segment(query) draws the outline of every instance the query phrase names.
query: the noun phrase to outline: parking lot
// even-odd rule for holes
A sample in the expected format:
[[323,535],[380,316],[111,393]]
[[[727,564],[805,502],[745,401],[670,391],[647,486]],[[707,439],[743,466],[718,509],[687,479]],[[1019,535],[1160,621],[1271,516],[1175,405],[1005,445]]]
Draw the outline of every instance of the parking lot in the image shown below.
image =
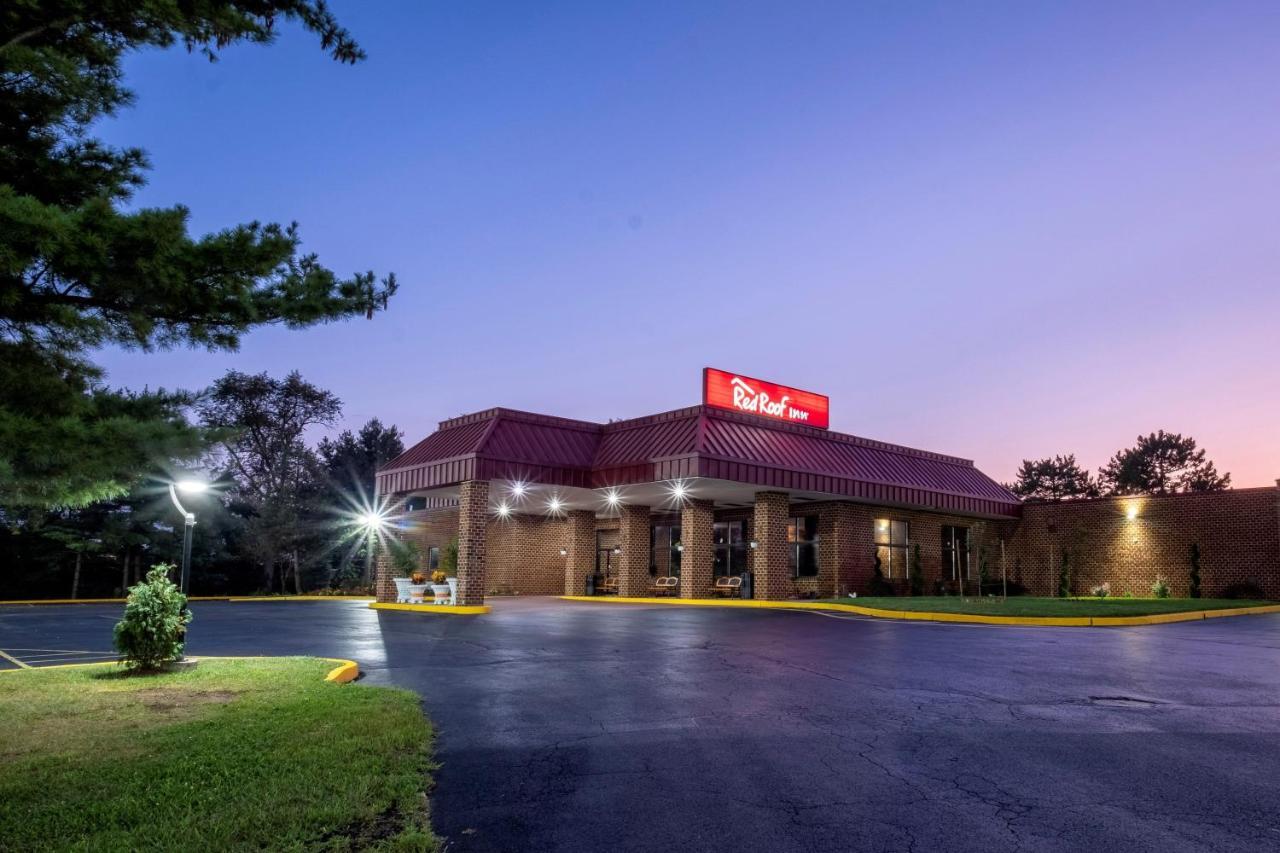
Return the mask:
[[[448,617],[372,611],[359,602],[196,603],[189,650],[193,655],[308,654],[357,659],[368,682],[418,690],[439,731],[433,822],[456,850],[1053,850],[1280,850],[1280,616],[1256,616],[1137,628],[1023,628],[888,622],[818,613],[604,605],[544,599],[496,600],[488,617]],[[0,668],[107,657],[119,605],[0,607]]]

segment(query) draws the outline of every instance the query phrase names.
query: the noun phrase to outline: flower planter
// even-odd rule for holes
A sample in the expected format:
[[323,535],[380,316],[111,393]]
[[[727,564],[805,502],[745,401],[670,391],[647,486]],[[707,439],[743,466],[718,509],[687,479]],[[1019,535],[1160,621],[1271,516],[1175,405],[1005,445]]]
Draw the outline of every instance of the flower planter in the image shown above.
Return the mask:
[[431,588],[434,595],[434,600],[436,604],[446,604],[450,603],[451,590],[450,585],[446,584],[433,584]]
[[409,601],[412,603],[420,603],[423,601],[425,592],[427,588],[427,584],[411,584],[408,586],[409,594]]
[[458,598],[458,581],[457,577],[448,577],[447,582],[450,588],[450,604],[457,604]]

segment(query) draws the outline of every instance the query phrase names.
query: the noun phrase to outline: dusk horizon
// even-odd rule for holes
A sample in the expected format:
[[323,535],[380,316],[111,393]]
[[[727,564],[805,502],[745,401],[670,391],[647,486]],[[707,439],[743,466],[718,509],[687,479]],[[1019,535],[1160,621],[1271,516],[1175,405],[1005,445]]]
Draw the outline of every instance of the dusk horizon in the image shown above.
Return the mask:
[[371,7],[339,2],[336,9],[370,57],[346,68],[315,52],[310,35],[286,26],[275,47],[233,46],[215,64],[180,50],[136,52],[125,63],[138,102],[101,127],[108,142],[145,146],[155,166],[134,205],[189,204],[196,234],[252,219],[299,222],[305,248],[340,273],[395,271],[402,285],[385,314],[302,331],[256,330],[237,352],[102,353],[111,385],[205,388],[228,368],[282,375],[292,368],[345,401],[344,428],[377,416],[417,442],[446,417],[498,406],[603,422],[698,403],[700,370],[709,364],[830,395],[833,430],[971,458],[998,479],[1011,480],[1021,460],[1071,452],[1092,471],[1140,435],[1162,429],[1194,436],[1235,486],[1271,485],[1280,474],[1280,390],[1272,380],[1280,349],[1272,328],[1280,306],[1274,233],[1280,195],[1280,98],[1271,84],[1280,66],[1265,34],[1280,23],[1276,7],[1239,3],[1231,16],[1186,7],[1162,16],[1098,6],[980,13],[938,6],[929,16],[882,9],[605,10]]

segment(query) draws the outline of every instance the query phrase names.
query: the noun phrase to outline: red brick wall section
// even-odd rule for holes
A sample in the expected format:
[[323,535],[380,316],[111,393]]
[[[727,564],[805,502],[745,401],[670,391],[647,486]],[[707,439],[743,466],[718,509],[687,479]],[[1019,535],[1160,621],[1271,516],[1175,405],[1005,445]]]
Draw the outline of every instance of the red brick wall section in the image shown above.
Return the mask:
[[758,544],[752,555],[755,598],[767,600],[777,600],[789,598],[794,594],[794,585],[788,557],[786,536],[789,514],[789,498],[785,493],[761,492],[755,495],[753,535]]
[[594,573],[596,554],[596,519],[593,511],[573,511],[568,514],[566,547],[568,552],[565,562],[563,581],[563,592],[567,595],[581,595],[585,593],[586,578]]
[[458,604],[462,606],[483,605],[486,588],[486,557],[489,481],[470,480],[460,484],[458,534]]
[[570,522],[567,518],[528,514],[513,514],[505,519],[494,517],[489,521],[486,538],[486,590],[488,595],[558,595],[563,593],[567,560],[559,551],[568,547]]
[[714,518],[712,502],[704,500],[689,500],[681,510],[681,540],[683,547],[680,563],[681,573],[679,591],[680,596],[686,598],[710,598],[713,581],[714,561],[713,526]]
[[[1218,597],[1232,584],[1255,584],[1267,598],[1280,598],[1280,485],[1276,488],[1251,488],[1199,494],[1119,497],[1024,506],[1024,516],[1006,546],[1009,572],[1035,595],[1056,595],[1063,551],[1069,552],[1071,593],[1086,596],[1093,587],[1109,581],[1112,595],[1149,596],[1157,574],[1167,580],[1174,596],[1185,596],[1189,590],[1190,546],[1198,543],[1201,554],[1201,596]],[[1136,509],[1136,518],[1128,519],[1129,507]]]
[[650,531],[649,508],[645,506],[623,505],[621,509],[619,523],[622,553],[616,557],[618,561],[619,595],[633,597],[646,595],[650,592],[651,578],[649,572],[649,541]]

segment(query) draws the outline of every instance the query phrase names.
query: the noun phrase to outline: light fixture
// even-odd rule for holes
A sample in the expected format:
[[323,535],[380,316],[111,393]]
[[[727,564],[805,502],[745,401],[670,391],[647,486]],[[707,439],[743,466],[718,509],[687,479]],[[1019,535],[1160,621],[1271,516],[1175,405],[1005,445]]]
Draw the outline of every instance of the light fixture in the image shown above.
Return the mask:
[[511,511],[511,507],[505,501],[498,504],[496,512],[500,518],[505,519],[509,518]]
[[179,490],[187,494],[198,494],[207,491],[208,485],[202,480],[191,478],[184,479],[170,482],[168,489],[172,502],[184,519],[184,532],[179,587],[180,592],[185,595],[188,591],[193,529],[196,523],[195,514],[184,507],[177,496]]
[[205,481],[194,479],[184,479],[175,482],[175,484],[178,490],[188,494],[198,494],[206,492],[209,487]]
[[620,546],[614,546],[612,552],[615,556],[621,554],[621,550],[622,550]]
[[566,548],[560,548],[559,551],[561,557],[567,557],[568,552]]
[[557,514],[562,511],[563,504],[561,500],[558,496],[554,496],[549,499],[547,506],[548,511],[553,514]]
[[511,496],[517,499],[523,498],[527,491],[527,485],[521,481],[514,481],[510,487],[510,492]]
[[359,525],[372,532],[379,530],[385,525],[387,518],[386,513],[378,510],[367,510],[359,514],[358,519]]
[[1126,515],[1127,519],[1131,521],[1136,519],[1138,515],[1138,509],[1136,504],[1132,504],[1127,508]]
[[605,500],[608,507],[612,509],[618,507],[620,503],[620,494],[618,489],[614,488],[610,488],[605,493]]
[[687,488],[683,482],[679,481],[673,484],[671,491],[673,498],[678,501],[683,501],[687,494]]
[[755,538],[749,541],[749,545],[750,549],[754,550],[758,548],[758,542]]
[[676,550],[681,553],[685,550],[682,542],[677,542],[675,546]]

